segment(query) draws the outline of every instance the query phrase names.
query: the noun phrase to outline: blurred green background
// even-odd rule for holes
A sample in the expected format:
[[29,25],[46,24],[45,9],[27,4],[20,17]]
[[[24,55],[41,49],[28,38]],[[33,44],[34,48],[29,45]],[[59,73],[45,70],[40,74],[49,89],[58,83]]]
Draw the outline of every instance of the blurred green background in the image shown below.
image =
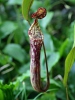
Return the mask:
[[[47,15],[44,19],[40,20],[39,21],[40,26],[42,31],[44,35],[44,41],[46,50],[48,65],[49,72],[50,78],[50,86],[47,92],[45,93],[38,93],[35,91],[33,89],[30,82],[30,70],[29,72],[30,66],[30,46],[28,34],[28,30],[30,26],[29,26],[27,21],[25,20],[24,19],[22,13],[22,0],[0,0],[0,100],[67,100],[66,97],[65,87],[63,86],[64,68],[65,59],[67,55],[71,49],[73,45],[73,28],[75,20],[75,0],[34,0],[33,4],[30,10],[30,15],[36,11],[39,7],[45,7],[47,10]],[[69,74],[68,82],[68,86],[69,100],[75,100],[75,64],[74,64]],[[41,59],[40,57],[41,63],[41,76],[43,80],[46,79],[46,75],[45,66],[44,56],[43,49],[41,51]],[[33,22],[33,19],[30,19],[31,23]]]

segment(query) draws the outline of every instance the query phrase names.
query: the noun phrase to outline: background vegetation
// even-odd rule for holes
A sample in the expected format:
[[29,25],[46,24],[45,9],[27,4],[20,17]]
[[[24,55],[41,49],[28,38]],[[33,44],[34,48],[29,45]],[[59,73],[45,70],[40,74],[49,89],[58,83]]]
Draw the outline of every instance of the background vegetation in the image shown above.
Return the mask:
[[[50,85],[49,90],[45,93],[38,93],[35,91],[33,89],[30,82],[30,73],[29,69],[30,65],[30,47],[28,34],[28,30],[30,26],[29,27],[28,22],[25,21],[22,14],[22,9],[21,4],[22,6],[22,0],[0,0],[0,100],[67,100],[66,97],[66,93],[65,88],[63,85],[64,69],[65,59],[66,57],[73,45],[73,29],[75,18],[75,0],[34,0],[33,4],[30,10],[30,14],[34,12],[40,7],[45,7],[47,10],[47,15],[44,19],[40,20],[39,21],[40,26],[42,31],[44,35],[44,41],[46,49],[48,65],[48,67],[50,75]],[[69,74],[68,81],[68,86],[69,100],[75,100],[75,64],[73,64],[73,66]],[[42,79],[45,79],[46,77],[45,67],[43,50],[41,50],[41,73]],[[33,22],[32,18],[31,20],[30,19],[31,23]]]

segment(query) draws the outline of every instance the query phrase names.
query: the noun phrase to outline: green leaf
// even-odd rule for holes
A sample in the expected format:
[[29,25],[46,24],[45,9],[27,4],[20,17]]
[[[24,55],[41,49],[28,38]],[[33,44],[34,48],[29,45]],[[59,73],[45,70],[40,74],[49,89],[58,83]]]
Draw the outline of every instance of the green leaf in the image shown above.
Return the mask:
[[33,2],[33,0],[23,0],[22,7],[22,13],[24,18],[28,21],[29,21],[29,11],[31,6]]
[[[56,100],[56,97],[54,92],[50,92],[50,93],[47,94],[47,93],[43,95],[39,98],[37,99],[32,99],[34,100]],[[50,98],[51,99],[49,99],[49,98]]]
[[22,74],[26,72],[28,69],[29,71],[30,63],[29,63],[22,65],[19,69],[19,73]]
[[66,1],[71,3],[74,4],[75,4],[75,0],[66,0]]
[[[50,51],[53,52],[54,50],[54,46],[53,41],[50,35],[46,33],[48,32],[45,30],[44,31],[45,35],[44,33],[44,42],[46,50],[49,50],[50,53]],[[48,45],[47,46],[47,44],[48,44]]]
[[12,62],[12,58],[11,57],[6,55],[0,54],[0,64],[3,65],[7,64],[8,63]]
[[17,29],[17,25],[13,22],[9,21],[5,21],[2,25],[1,27],[1,31],[0,38],[5,38],[7,35],[12,34],[13,31]]
[[[51,98],[52,94],[56,94],[54,93],[58,90],[56,89],[51,89],[46,92],[51,92],[49,93],[48,94],[46,99],[45,96],[47,93],[39,93],[33,100],[57,100],[52,98],[52,96]],[[44,98],[40,98],[43,97],[44,96]],[[48,97],[48,95],[49,95],[49,96]],[[49,98],[50,98],[51,99],[49,99]]]
[[2,90],[0,88],[0,100],[4,100],[4,94]]
[[26,53],[25,53],[24,49],[21,48],[20,45],[16,44],[8,44],[4,49],[3,51],[5,51],[3,52],[9,55],[15,59],[22,63],[24,62],[26,57]]
[[73,46],[75,47],[75,23],[74,26],[74,42]]
[[[54,86],[52,88],[56,87],[55,88],[57,87],[58,88],[62,87],[61,86],[58,82],[53,79],[50,79],[50,84]],[[50,88],[51,90],[51,87]]]
[[63,82],[66,87],[67,83],[68,75],[74,62],[75,56],[75,46],[70,52],[67,57],[65,61],[65,69],[64,78]]
[[62,44],[60,48],[59,49],[60,57],[63,55],[64,51],[66,48],[69,42],[69,40],[67,38]]
[[[75,94],[75,63],[74,63],[72,68],[69,74],[69,80],[68,80],[71,92],[74,94]],[[75,95],[71,95],[74,97],[75,99]],[[73,100],[74,100],[74,99],[73,98]]]
[[[13,89],[14,85],[12,84],[7,85],[6,83],[5,85],[2,83],[0,83],[0,88],[3,92],[4,96],[4,99],[0,99],[1,100],[10,100],[11,97],[11,100],[14,100],[13,91]],[[1,93],[0,95],[1,97]]]
[[[49,53],[47,55],[48,57],[48,61],[47,59],[48,65],[48,70],[50,73],[51,70],[59,60],[60,59],[60,55],[59,52],[53,52],[50,54],[51,53],[47,51],[46,53]],[[46,73],[45,70],[46,72],[45,67],[45,63],[44,59],[43,52],[41,52],[41,71],[42,69],[41,73],[41,77],[44,78],[46,77]]]
[[51,54],[48,60],[48,64],[49,68],[48,67],[49,71],[50,71],[55,64],[59,61],[60,57],[60,56],[59,52],[55,52],[51,53]]
[[[34,0],[33,4],[32,8],[31,6],[33,12],[37,11],[35,10],[37,9],[41,7],[41,4],[42,5],[42,7],[44,7],[44,4],[43,6],[42,4],[42,2],[41,0],[36,1],[38,0]],[[36,9],[34,9],[35,7]]]
[[46,27],[50,22],[54,14],[53,12],[47,12],[47,13],[46,17],[41,20],[40,19],[40,24],[43,28],[47,28]]
[[9,0],[7,4],[10,5],[15,5],[16,4],[21,5],[22,4],[22,0]]
[[27,71],[20,76],[17,77],[16,81],[10,83],[14,85],[14,91],[18,88],[20,83],[21,83],[26,79],[30,77],[30,71],[29,70]]

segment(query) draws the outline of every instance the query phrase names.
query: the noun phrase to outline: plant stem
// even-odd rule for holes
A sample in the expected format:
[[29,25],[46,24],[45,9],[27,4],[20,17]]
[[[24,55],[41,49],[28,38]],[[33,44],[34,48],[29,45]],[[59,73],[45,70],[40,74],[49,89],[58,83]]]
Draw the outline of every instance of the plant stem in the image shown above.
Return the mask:
[[48,67],[47,60],[45,47],[44,43],[43,41],[43,46],[45,58],[46,67],[47,75],[47,79],[49,83],[49,78],[48,71]]
[[66,94],[67,100],[69,100],[68,92],[67,85],[66,87]]

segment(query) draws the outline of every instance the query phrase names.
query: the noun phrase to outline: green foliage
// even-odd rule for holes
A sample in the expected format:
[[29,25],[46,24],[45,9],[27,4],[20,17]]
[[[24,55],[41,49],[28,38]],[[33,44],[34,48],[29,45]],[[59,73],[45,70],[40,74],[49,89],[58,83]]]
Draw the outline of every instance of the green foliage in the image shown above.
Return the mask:
[[[68,87],[68,92],[69,98],[70,100],[74,100],[75,98],[75,69],[74,58],[75,60],[74,54],[75,48],[73,45],[73,41],[75,41],[74,37],[75,35],[73,35],[75,29],[74,25],[75,21],[75,10],[74,12],[75,6],[75,0],[63,0],[65,1],[59,0],[11,0],[0,0],[0,100],[49,100],[67,100],[66,97],[66,91],[64,86],[63,85],[63,75],[64,77],[64,84],[66,85],[67,83]],[[33,21],[34,20],[28,17],[31,17],[31,13],[34,13],[39,7],[43,7],[47,9],[47,16],[41,20],[39,20],[39,24],[44,35],[44,41],[46,50],[50,79],[50,86],[47,92],[45,93],[38,93],[35,91],[33,89],[30,82],[30,73],[29,69],[30,65],[30,47],[28,34],[28,30],[30,26],[26,20],[30,19],[30,25]],[[44,56],[43,49],[41,49],[41,54],[40,58],[41,64],[41,74],[42,80],[46,80],[45,61]],[[22,5],[23,3],[23,7],[22,9]],[[65,77],[64,75],[64,71],[65,73]],[[22,11],[23,8],[23,13]],[[66,62],[65,60],[66,57]]]
[[24,17],[28,22],[29,20],[29,11],[31,6],[33,2],[33,0],[23,0],[22,9],[22,13]]
[[[54,94],[54,91],[58,91],[56,89],[52,90],[51,88],[50,91],[47,92],[51,92],[47,94],[46,93],[41,93],[38,95],[33,100],[44,100],[44,97],[46,100],[57,100],[55,99],[55,94]],[[38,97],[41,96],[41,98]],[[49,98],[49,97],[51,97]],[[41,95],[42,95],[42,96]],[[39,98],[39,99],[38,98]]]
[[0,100],[4,100],[4,95],[2,90],[0,88]]
[[74,3],[75,5],[75,0],[65,0],[71,3]]
[[65,87],[67,84],[68,75],[74,62],[75,56],[75,46],[70,52],[67,57],[65,63],[65,69],[64,82]]
[[21,45],[15,44],[8,44],[4,49],[3,51],[4,53],[9,55],[13,58],[17,60],[22,63],[26,60],[25,59],[26,54],[24,50],[19,46]]
[[[0,38],[4,38],[8,35],[12,33],[13,31],[17,29],[17,25],[14,23],[10,21],[6,21],[2,24],[1,29],[2,34],[1,32],[0,37]],[[10,27],[10,28],[9,29],[9,27]]]
[[71,69],[75,59],[75,24],[74,27],[74,45],[72,46],[74,46],[68,55],[65,61],[65,67],[64,80],[63,82],[66,87],[67,85],[68,75]]
[[74,26],[74,42],[73,46],[75,47],[75,23]]
[[0,85],[0,97],[1,99],[0,100],[6,100],[4,99],[9,100],[10,100],[11,97],[11,100],[15,99],[14,98],[13,91],[12,92],[13,88],[13,85],[11,84],[9,85],[5,84],[7,85],[3,85],[1,82]]
[[10,5],[17,5],[15,4],[20,5],[22,4],[22,0],[9,0],[7,4]]

